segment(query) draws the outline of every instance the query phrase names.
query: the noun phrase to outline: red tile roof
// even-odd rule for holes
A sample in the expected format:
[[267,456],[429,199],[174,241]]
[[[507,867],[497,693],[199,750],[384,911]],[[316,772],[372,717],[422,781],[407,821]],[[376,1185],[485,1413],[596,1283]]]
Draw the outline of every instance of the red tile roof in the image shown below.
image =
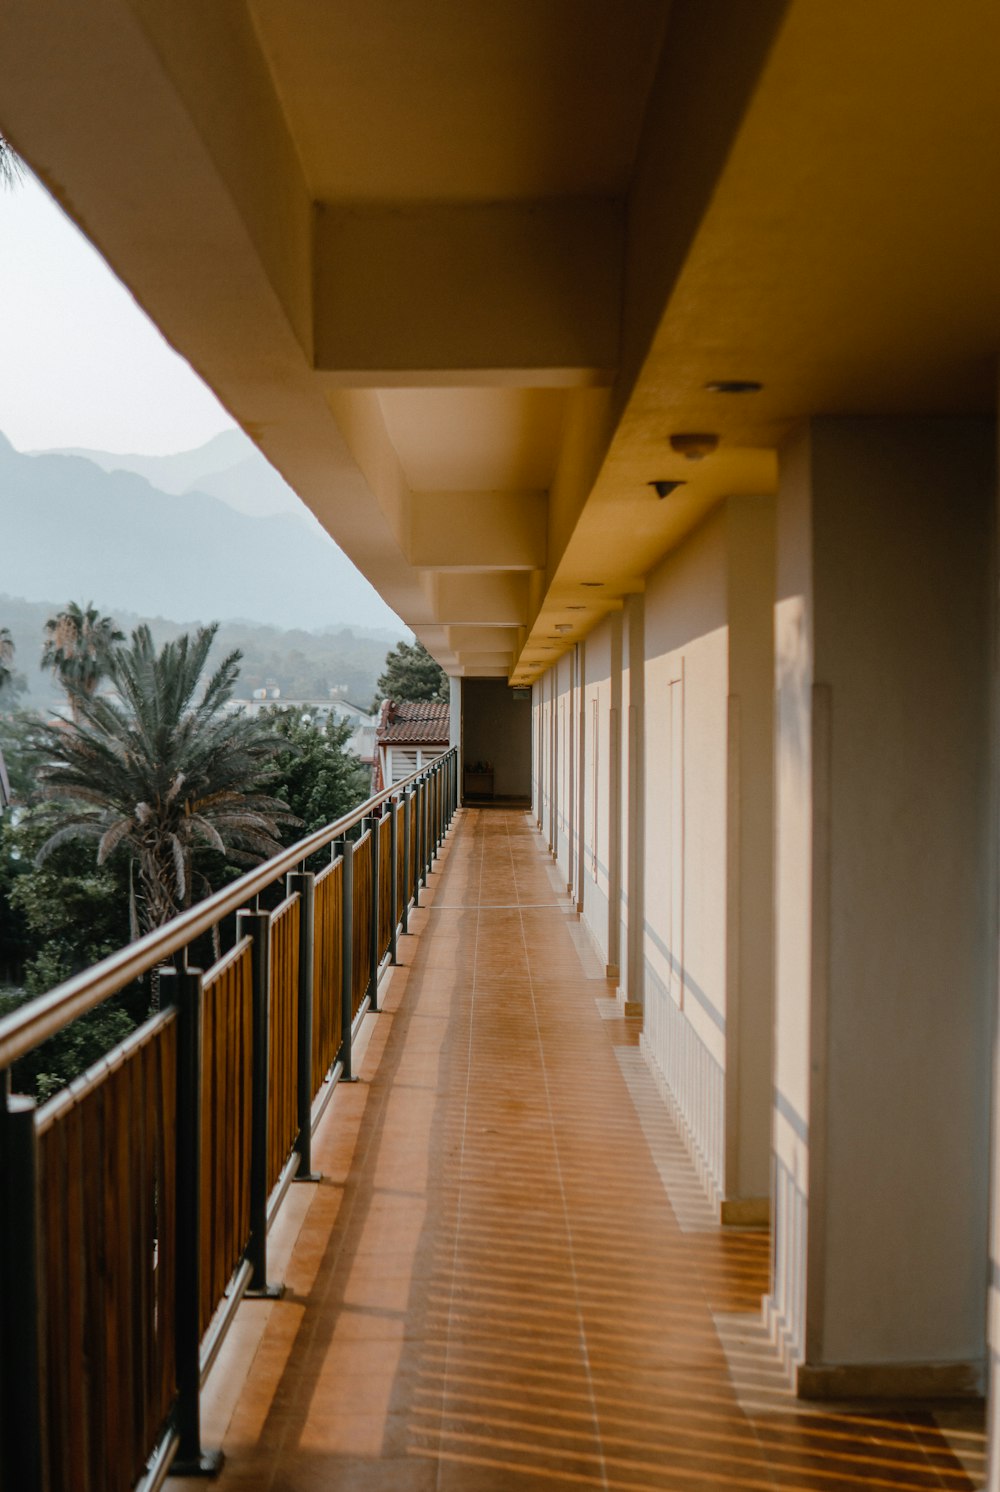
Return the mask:
[[385,701],[383,705],[375,739],[379,744],[424,745],[448,743],[450,731],[450,706],[448,702],[426,701]]

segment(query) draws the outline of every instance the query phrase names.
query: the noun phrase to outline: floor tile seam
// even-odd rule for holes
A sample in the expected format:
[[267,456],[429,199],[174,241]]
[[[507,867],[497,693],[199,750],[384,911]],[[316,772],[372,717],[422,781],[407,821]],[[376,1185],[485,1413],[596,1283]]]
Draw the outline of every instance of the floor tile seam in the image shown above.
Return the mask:
[[[573,1237],[550,1092],[544,1045],[539,1019],[523,912],[520,916],[521,939],[528,968],[529,987],[537,1047],[539,1051],[542,1087],[545,1095],[558,1189],[562,1203],[567,1245],[567,1254],[577,1322],[577,1334],[584,1368],[602,1484],[605,1489],[609,1488],[608,1470],[605,1453],[600,1416],[597,1403],[584,1320],[580,1299],[579,1277]],[[507,829],[507,841],[516,887],[517,883],[509,823]]]
[[[486,837],[482,835],[479,862],[479,879],[477,889],[476,927],[474,936],[469,1013],[469,1025],[466,1055],[466,1076],[462,1118],[461,1139],[458,1160],[459,1178],[464,1167],[472,1076],[472,1051],[475,1026],[476,986],[476,966],[478,950],[481,892],[486,850]],[[452,1325],[455,1303],[455,1287],[458,1270],[459,1248],[462,1230],[463,1188],[459,1179],[455,1213],[450,1282],[444,1346],[444,1369],[442,1377],[442,1410],[444,1406],[444,1395],[448,1381]],[[440,1487],[442,1462],[438,1461],[435,1479],[436,1486]]]

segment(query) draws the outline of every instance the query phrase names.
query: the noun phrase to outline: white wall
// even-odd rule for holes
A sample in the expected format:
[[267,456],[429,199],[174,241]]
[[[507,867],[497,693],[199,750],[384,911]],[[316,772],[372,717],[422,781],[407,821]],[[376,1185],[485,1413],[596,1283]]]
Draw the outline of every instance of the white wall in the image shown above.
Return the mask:
[[[770,1162],[771,888],[773,504],[766,499],[733,499],[726,503],[665,563],[648,577],[646,588],[587,636],[580,672],[565,658],[538,691],[557,695],[560,772],[560,864],[628,1010],[644,1014],[643,1048],[681,1125],[709,1195],[725,1205],[767,1197]],[[569,727],[583,708],[582,753]],[[583,850],[578,862],[570,853],[572,843]]]
[[612,623],[606,619],[586,640],[585,679],[583,686],[585,740],[583,786],[583,857],[582,908],[584,918],[607,965],[611,962],[609,925],[610,917],[612,843],[611,839],[610,788],[612,769]]
[[646,594],[646,661],[645,1018],[645,1050],[664,1078],[710,1189],[720,1196],[724,1185],[723,1101],[726,1018],[727,697],[728,693],[727,538],[725,510],[718,510],[677,553],[648,577]]

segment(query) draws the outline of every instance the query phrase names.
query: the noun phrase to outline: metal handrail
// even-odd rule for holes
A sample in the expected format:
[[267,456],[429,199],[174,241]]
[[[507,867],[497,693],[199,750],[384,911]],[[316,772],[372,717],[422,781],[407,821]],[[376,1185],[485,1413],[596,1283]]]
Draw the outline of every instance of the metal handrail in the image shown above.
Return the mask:
[[167,923],[0,1019],[0,1071],[4,1070],[41,1043],[145,973],[169,959],[240,908],[283,875],[301,866],[307,859],[340,838],[375,809],[430,774],[451,757],[458,757],[454,746],[403,780],[383,790],[346,815],[293,845]]

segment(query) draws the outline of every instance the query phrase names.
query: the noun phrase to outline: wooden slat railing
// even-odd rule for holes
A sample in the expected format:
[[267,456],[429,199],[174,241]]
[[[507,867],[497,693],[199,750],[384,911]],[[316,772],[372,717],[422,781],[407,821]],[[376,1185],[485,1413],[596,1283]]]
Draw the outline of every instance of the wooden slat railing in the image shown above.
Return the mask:
[[[0,1021],[0,1485],[24,1492],[129,1492],[138,1485],[158,1485],[167,1469],[199,1471],[212,1460],[201,1446],[199,1385],[248,1284],[267,1293],[267,1223],[295,1169],[311,1178],[308,1138],[340,1072],[349,1073],[353,1026],[375,1002],[379,963],[391,951],[457,804],[457,755],[452,752],[256,869],[160,929]],[[74,1084],[41,1107],[11,1092],[10,1068],[17,1059],[154,967],[175,974],[160,981],[164,1008]],[[236,944],[203,973],[188,967],[189,950],[204,934],[221,931],[238,912]],[[288,893],[272,913],[251,910],[276,884]],[[313,855],[334,845],[332,862],[315,877],[305,869]],[[356,843],[348,835],[364,818],[370,821]],[[343,970],[350,963],[349,1003],[345,1002]]]
[[252,942],[244,937],[225,958],[216,963],[202,981],[201,1269],[199,1322],[202,1336],[245,1251],[249,1238],[249,1176],[251,1131],[252,983]]
[[312,1053],[312,1090],[317,1093],[325,1077],[334,1065],[342,1041],[342,860],[339,856],[317,875],[315,885],[315,924]]
[[368,830],[354,845],[353,858],[354,891],[353,900],[353,964],[352,1015],[356,1017],[369,991],[372,975],[371,944],[370,932],[373,902],[372,863],[372,831]]
[[268,1144],[268,1191],[276,1185],[298,1133],[297,1112],[297,1021],[299,961],[299,926],[300,898],[295,895],[286,899],[271,916],[271,965],[269,1023]]
[[155,1017],[93,1071],[35,1113],[38,1166],[38,1239],[41,1267],[45,1385],[47,1486],[101,1489],[133,1487],[168,1417],[175,1390],[173,1319],[173,1240],[176,1185],[173,1110],[176,1075],[176,1021],[172,1011]]
[[[387,814],[376,823],[379,840],[378,871],[378,963],[389,953],[391,939],[393,915],[392,896],[391,819]],[[395,811],[390,805],[389,814]]]

